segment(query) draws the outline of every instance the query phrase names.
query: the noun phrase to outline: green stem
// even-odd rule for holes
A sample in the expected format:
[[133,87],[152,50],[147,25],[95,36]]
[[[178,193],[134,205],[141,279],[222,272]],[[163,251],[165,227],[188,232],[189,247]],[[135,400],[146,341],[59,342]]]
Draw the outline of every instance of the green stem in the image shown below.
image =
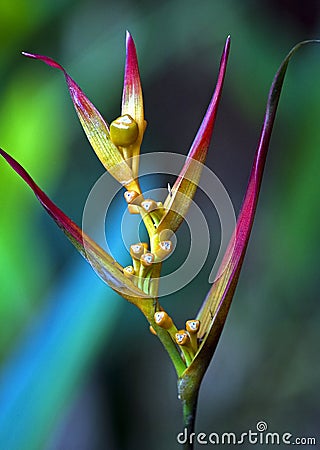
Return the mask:
[[162,344],[165,348],[168,353],[177,373],[179,378],[186,369],[186,366],[183,361],[177,348],[168,332],[160,327],[153,323],[152,325],[156,331],[158,337]]
[[144,299],[142,297],[142,303],[138,300],[136,304],[139,308],[155,331],[157,335],[163,346],[167,352],[175,368],[178,378],[182,376],[183,372],[186,370],[186,366],[184,362],[181,357],[180,353],[167,330],[164,329],[157,325],[154,319],[154,314],[156,310],[157,306],[157,300],[155,297],[153,305],[149,302],[143,304]]
[[154,316],[158,303],[158,293],[159,281],[161,270],[161,263],[154,264],[152,276],[155,276],[155,279],[151,279],[150,292],[151,295],[154,300],[154,308],[150,310],[143,311],[147,319],[152,326],[156,332],[158,337],[168,354],[175,368],[175,370],[179,378],[186,369],[186,366],[181,357],[180,353],[167,330],[160,327],[155,323]]
[[149,290],[150,295],[152,298],[156,298],[158,297],[159,285],[162,264],[161,263],[154,263],[154,266],[152,270],[152,278],[150,284],[150,292]]
[[191,364],[194,356],[190,354],[189,350],[187,350],[189,349],[182,346],[180,348],[183,354],[186,361],[187,368]]
[[188,379],[188,377],[183,377],[178,380],[178,389],[179,399],[181,400],[183,413],[183,421],[184,427],[183,434],[186,438],[183,447],[184,450],[193,450],[195,438],[194,434],[196,414],[197,410],[197,406],[198,396],[200,385],[192,383],[192,380]]

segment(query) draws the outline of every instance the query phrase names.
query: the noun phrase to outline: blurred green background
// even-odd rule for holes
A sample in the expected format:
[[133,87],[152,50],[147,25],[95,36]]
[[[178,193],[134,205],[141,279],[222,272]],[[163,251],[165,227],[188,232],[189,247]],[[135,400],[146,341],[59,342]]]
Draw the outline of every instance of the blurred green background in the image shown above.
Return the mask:
[[[277,67],[290,48],[299,40],[320,37],[319,2],[210,0],[149,2],[68,0],[48,1],[0,0],[0,146],[18,159],[56,203],[80,225],[86,197],[103,170],[87,142],[76,117],[61,74],[19,55],[22,50],[50,55],[64,65],[109,122],[119,115],[125,50],[125,30],[129,28],[137,45],[148,126],[142,152],[171,151],[186,154],[210,99],[225,38],[231,33],[232,44],[226,82],[208,164],[222,180],[239,211],[262,121],[268,90]],[[103,284],[46,215],[22,181],[2,160],[0,164],[0,360],[0,450],[82,450],[177,449],[176,434],[182,430],[179,402],[176,397],[175,374],[164,351],[149,331],[142,315]],[[319,421],[319,255],[320,82],[320,47],[314,46],[301,50],[290,64],[273,135],[255,225],[234,302],[218,349],[204,380],[200,395],[197,432],[252,431],[259,420],[266,420],[270,431],[289,432],[296,436],[317,436]],[[199,277],[176,295],[162,301],[179,326],[195,315],[209,287],[207,281],[216,249],[214,240],[209,259]],[[219,238],[219,224],[212,219],[212,233]],[[112,231],[117,229],[118,214],[114,212]],[[198,200],[206,210],[204,198]]]

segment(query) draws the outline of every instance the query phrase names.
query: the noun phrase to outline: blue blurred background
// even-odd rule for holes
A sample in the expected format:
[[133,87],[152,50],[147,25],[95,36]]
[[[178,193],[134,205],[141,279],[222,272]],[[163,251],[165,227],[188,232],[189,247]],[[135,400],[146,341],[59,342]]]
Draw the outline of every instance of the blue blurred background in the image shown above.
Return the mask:
[[[0,0],[0,145],[21,162],[47,194],[79,224],[89,190],[104,170],[88,144],[75,115],[62,75],[39,63],[22,58],[21,50],[49,55],[62,62],[109,122],[119,115],[125,52],[125,30],[129,28],[137,45],[148,125],[142,152],[171,151],[186,154],[209,101],[216,77],[220,55],[226,36],[231,33],[232,44],[225,88],[207,165],[223,180],[237,211],[241,204],[263,117],[267,94],[275,71],[290,48],[299,40],[320,37],[319,2],[209,0],[152,2],[65,0],[48,1]],[[177,449],[176,436],[182,428],[173,367],[157,340],[151,335],[141,314],[105,286],[41,209],[31,192],[4,162],[0,162],[0,359],[0,450],[86,450]],[[246,431],[265,419],[270,431],[289,432],[296,436],[317,436],[319,418],[319,254],[320,82],[320,48],[315,46],[301,50],[290,64],[274,132],[253,233],[231,311],[219,345],[201,389],[197,430],[207,432]],[[185,320],[195,316],[209,287],[207,280],[217,244],[214,238],[209,260],[197,279],[180,292],[162,302],[181,328]],[[116,234],[118,214],[116,210],[109,225]],[[212,219],[212,234],[219,238],[219,224]],[[206,209],[205,199],[199,196],[199,203]]]

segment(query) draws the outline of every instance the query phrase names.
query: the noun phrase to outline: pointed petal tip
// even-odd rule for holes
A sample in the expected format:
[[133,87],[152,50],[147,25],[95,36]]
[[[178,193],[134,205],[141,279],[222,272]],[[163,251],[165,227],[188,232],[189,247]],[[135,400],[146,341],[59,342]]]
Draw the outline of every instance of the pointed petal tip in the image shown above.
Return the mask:
[[50,66],[61,70],[65,73],[65,71],[63,67],[54,60],[51,58],[43,55],[30,53],[26,52],[22,52],[22,56],[23,55],[29,58],[34,59],[40,60],[46,64]]
[[225,42],[224,53],[224,54],[228,54],[230,49],[231,41],[231,37],[232,36],[228,35]]
[[131,51],[135,50],[135,44],[133,38],[131,34],[127,29],[126,31],[126,48],[127,54],[130,50]]
[[31,58],[35,58],[36,56],[37,55],[27,52],[23,51],[20,53],[24,56]]

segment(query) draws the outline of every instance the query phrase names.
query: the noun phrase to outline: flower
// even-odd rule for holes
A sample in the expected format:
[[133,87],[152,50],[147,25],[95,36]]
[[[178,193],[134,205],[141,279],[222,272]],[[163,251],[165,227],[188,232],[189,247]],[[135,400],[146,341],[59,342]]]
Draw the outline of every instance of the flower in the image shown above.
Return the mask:
[[130,212],[141,214],[149,234],[150,243],[133,243],[130,249],[133,264],[124,268],[101,248],[49,199],[20,164],[1,148],[0,153],[30,187],[42,205],[77,249],[90,263],[105,282],[122,296],[137,306],[144,314],[171,357],[179,378],[179,391],[182,402],[192,409],[202,378],[209,364],[224,326],[239,277],[253,223],[270,139],[283,82],[289,61],[298,48],[311,41],[305,41],[294,47],[281,64],[274,78],[270,91],[263,125],[245,196],[235,229],[217,276],[195,319],[186,321],[186,330],[178,331],[173,321],[161,307],[158,300],[158,290],[162,261],[173,250],[169,236],[164,240],[160,238],[162,231],[176,232],[183,220],[193,199],[207,154],[222,90],[230,47],[230,36],[226,41],[222,55],[216,87],[209,106],[180,173],[163,204],[150,199],[144,199],[139,183],[139,157],[141,145],[146,126],[141,85],[136,50],[131,36],[127,31],[125,72],[121,114],[110,126],[62,66],[49,57],[36,54],[24,53],[28,57],[40,60],[64,73],[71,98],[85,133],[96,154],[108,172],[126,189],[125,196]]

